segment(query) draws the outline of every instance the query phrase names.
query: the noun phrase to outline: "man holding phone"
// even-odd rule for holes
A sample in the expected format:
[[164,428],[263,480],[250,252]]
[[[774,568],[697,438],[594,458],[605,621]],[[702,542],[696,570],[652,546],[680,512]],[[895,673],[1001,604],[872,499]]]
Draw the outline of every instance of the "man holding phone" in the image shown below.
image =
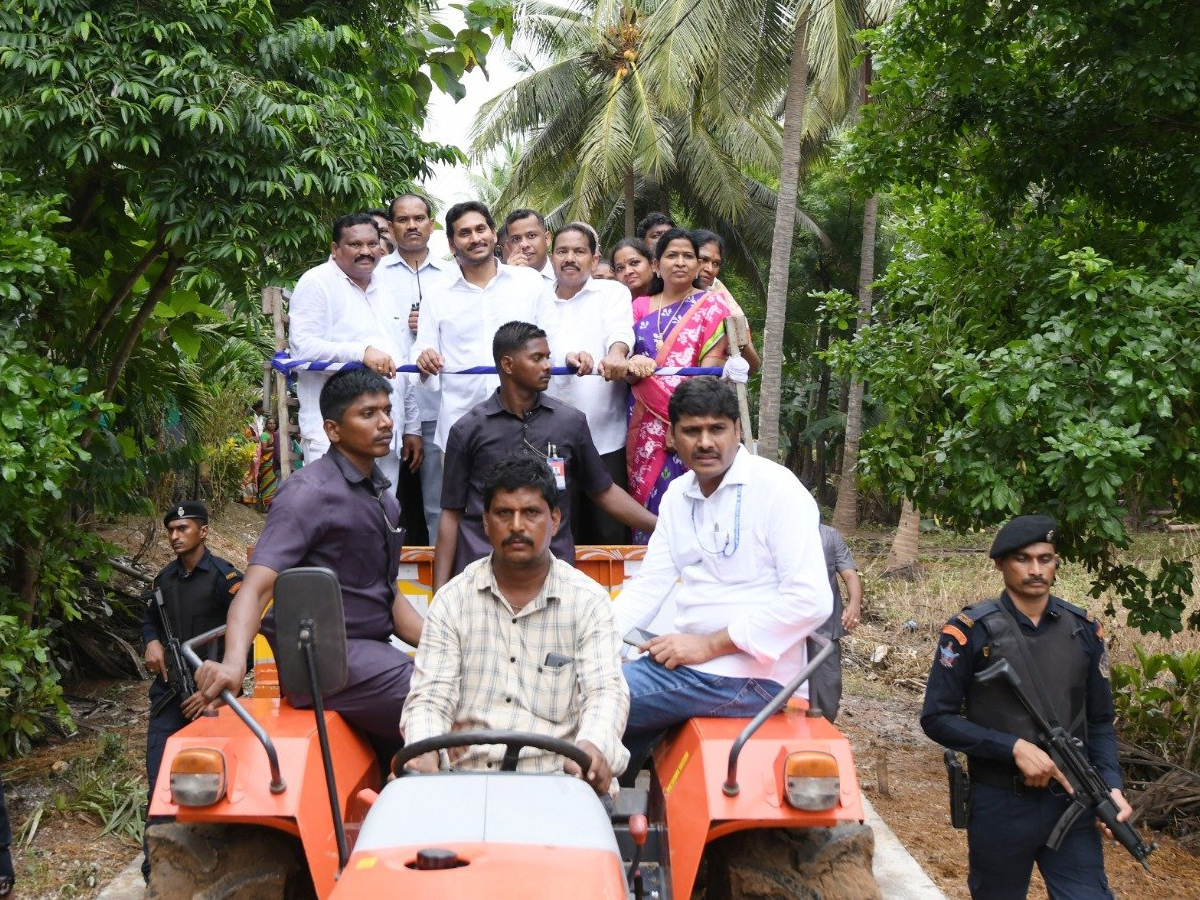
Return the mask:
[[[484,481],[482,522],[493,553],[469,565],[437,593],[425,623],[400,727],[408,744],[459,730],[491,729],[533,732],[574,742],[592,758],[588,772],[545,751],[526,747],[517,766],[520,771],[551,772],[560,768],[587,781],[600,794],[604,794],[629,760],[621,741],[629,706],[629,694],[621,671],[619,642],[607,594],[593,581],[550,553],[550,540],[562,521],[555,478],[545,459],[530,453],[516,453],[499,461]],[[506,748],[492,744],[421,756],[407,763],[415,771],[434,772],[444,765],[458,769],[499,769]]]

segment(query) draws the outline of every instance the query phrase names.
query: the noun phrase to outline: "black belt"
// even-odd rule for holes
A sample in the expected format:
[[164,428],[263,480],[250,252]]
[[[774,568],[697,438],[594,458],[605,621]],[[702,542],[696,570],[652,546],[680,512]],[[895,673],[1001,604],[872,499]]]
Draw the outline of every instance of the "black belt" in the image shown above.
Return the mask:
[[1017,794],[1040,794],[1048,789],[1044,787],[1034,787],[1025,783],[1024,776],[1019,773],[1014,773],[991,769],[977,767],[970,771],[970,780],[972,784],[981,784],[1010,791]]

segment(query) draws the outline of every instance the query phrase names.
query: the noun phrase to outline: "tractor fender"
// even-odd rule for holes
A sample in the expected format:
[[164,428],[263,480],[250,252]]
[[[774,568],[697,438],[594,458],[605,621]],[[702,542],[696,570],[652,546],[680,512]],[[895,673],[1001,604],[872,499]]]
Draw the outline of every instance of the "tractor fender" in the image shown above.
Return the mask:
[[[769,718],[741,749],[737,771],[738,793],[728,797],[723,790],[731,747],[749,720],[729,718],[693,718],[672,730],[654,752],[655,768],[663,791],[674,897],[690,897],[704,850],[709,842],[738,831],[754,829],[779,829],[826,828],[850,822],[861,823],[864,817],[859,784],[848,739],[823,717],[808,718],[803,710],[790,708]],[[784,798],[783,762],[788,754],[802,750],[826,751],[837,760],[840,783],[838,802],[831,810],[815,812],[796,810]]]
[[[241,824],[266,826],[300,838],[318,897],[327,897],[334,887],[338,862],[325,777],[313,711],[296,709],[280,699],[244,698],[238,702],[265,728],[275,744],[285,789],[273,795],[268,760],[262,745],[229,708],[221,707],[216,716],[202,716],[168,739],[158,781],[150,799],[150,816],[172,816],[180,823],[227,825]],[[325,711],[341,813],[349,834],[354,836],[368,809],[356,796],[364,788],[378,790],[383,782],[375,755],[367,740],[351,728],[338,713]],[[184,749],[204,747],[221,751],[227,763],[226,797],[207,807],[180,807],[171,801],[169,773],[173,759]]]

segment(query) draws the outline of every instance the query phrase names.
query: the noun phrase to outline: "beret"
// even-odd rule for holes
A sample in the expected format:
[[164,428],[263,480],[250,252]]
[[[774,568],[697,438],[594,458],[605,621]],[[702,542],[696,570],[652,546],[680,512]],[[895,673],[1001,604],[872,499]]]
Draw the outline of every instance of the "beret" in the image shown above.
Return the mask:
[[1040,515],[1017,516],[1001,527],[994,540],[989,553],[991,559],[998,559],[1034,543],[1045,542],[1054,545],[1057,525],[1052,517]]
[[199,501],[192,500],[182,502],[165,513],[163,519],[164,525],[168,525],[173,521],[185,519],[195,519],[207,522],[209,518],[208,511],[205,505]]

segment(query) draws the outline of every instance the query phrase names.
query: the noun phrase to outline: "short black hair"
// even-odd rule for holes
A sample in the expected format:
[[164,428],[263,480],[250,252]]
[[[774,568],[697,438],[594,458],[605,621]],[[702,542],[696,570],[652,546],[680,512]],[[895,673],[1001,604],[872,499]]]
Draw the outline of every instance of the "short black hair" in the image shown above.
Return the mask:
[[559,228],[554,237],[554,245],[556,245],[559,238],[562,234],[569,232],[576,232],[584,235],[587,240],[590,250],[594,255],[597,251],[597,239],[595,231],[588,225],[582,222],[571,222]]
[[547,333],[537,325],[521,321],[511,321],[504,324],[496,331],[493,341],[493,360],[498,367],[502,358],[522,349],[531,341],[541,338],[547,338]]
[[483,202],[473,200],[461,202],[452,206],[447,212],[445,218],[445,228],[448,236],[453,239],[454,226],[458,219],[471,212],[478,213],[483,216],[490,228],[495,232],[496,228],[495,222],[489,209]]
[[736,422],[740,422],[737,396],[733,386],[714,375],[686,377],[672,395],[668,404],[669,421],[672,426],[677,425],[682,416],[713,416],[730,419]]
[[613,247],[609,256],[609,263],[615,267],[615,259],[616,253],[622,249],[628,248],[632,249],[639,255],[648,261],[653,262],[654,257],[652,252],[648,246],[642,238],[634,237],[626,237],[618,241]]
[[340,423],[346,411],[358,397],[370,393],[388,393],[392,391],[391,383],[377,372],[363,368],[339,370],[323,385],[319,397],[319,406],[322,418]]
[[540,492],[552,511],[559,507],[558,491],[554,475],[545,459],[527,451],[518,451],[500,459],[485,477],[483,488],[483,506],[485,511],[490,510],[491,503],[497,491],[514,491],[523,488],[531,488]]
[[704,246],[711,243],[716,243],[720,254],[723,260],[725,253],[725,243],[723,237],[719,234],[710,230],[704,229],[697,229],[692,232],[693,238],[697,246],[697,252]]
[[545,230],[546,225],[544,216],[539,212],[535,210],[526,208],[520,208],[509,213],[504,222],[504,228],[509,228],[514,222],[531,216],[536,218],[540,226]]
[[381,208],[373,208],[366,210],[367,214],[373,217],[381,217],[390,222],[392,219],[390,212]]
[[650,229],[664,224],[673,227],[677,224],[669,215],[656,211],[648,214],[638,222],[635,230],[635,234],[638,238],[645,239],[646,234]]
[[693,232],[683,228],[673,227],[662,235],[658,240],[654,249],[656,260],[661,258],[667,247],[672,241],[681,239],[686,240],[691,244],[694,251],[698,254],[699,250],[699,246]]
[[378,229],[377,223],[369,212],[359,212],[341,216],[334,220],[332,229],[333,243],[339,243],[343,232],[350,228],[362,225],[370,225]]
[[395,216],[395,205],[399,202],[406,199],[416,199],[422,202],[425,207],[427,216],[432,217],[433,213],[430,201],[425,197],[417,193],[410,192],[397,195],[388,206],[392,214],[388,216],[389,220],[394,220]]

